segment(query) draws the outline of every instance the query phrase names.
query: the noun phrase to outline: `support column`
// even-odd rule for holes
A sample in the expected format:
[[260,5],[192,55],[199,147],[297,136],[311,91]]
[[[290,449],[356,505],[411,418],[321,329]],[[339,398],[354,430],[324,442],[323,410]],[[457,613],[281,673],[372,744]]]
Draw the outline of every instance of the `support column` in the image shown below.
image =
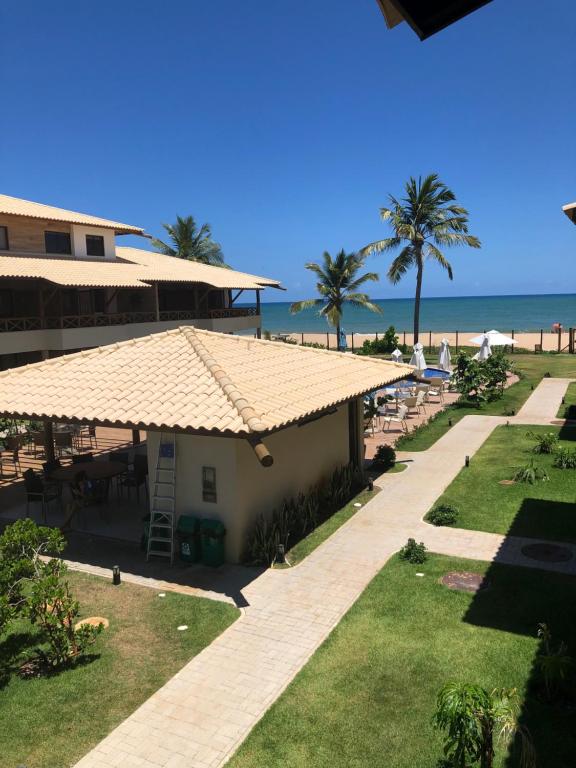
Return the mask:
[[[53,428],[51,420],[44,420],[43,424],[44,438],[44,445],[45,461],[53,461],[55,458]],[[42,360],[45,360],[49,358],[49,352],[45,350],[41,351]]]
[[160,322],[159,296],[158,291],[158,284],[154,282],[153,286],[154,298],[154,309],[156,322]]
[[256,290],[256,310],[258,318],[259,318],[260,324],[257,328],[256,335],[258,339],[261,339],[261,309],[260,294],[260,290]]
[[132,443],[134,447],[140,444],[140,430],[136,429],[132,429]]

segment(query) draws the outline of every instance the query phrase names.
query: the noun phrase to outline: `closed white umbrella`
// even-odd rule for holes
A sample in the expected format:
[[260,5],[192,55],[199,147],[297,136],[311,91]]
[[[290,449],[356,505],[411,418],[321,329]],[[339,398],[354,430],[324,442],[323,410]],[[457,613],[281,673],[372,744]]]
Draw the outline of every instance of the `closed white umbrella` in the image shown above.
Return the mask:
[[486,333],[482,342],[481,347],[478,353],[474,357],[475,360],[482,361],[486,360],[491,356],[490,339]]
[[451,371],[451,356],[449,348],[449,341],[444,337],[441,342],[439,354],[439,368],[440,368],[446,371]]
[[414,345],[413,350],[413,354],[410,360],[410,365],[413,365],[416,369],[420,370],[424,370],[426,368],[426,364],[425,359],[423,353],[423,345],[419,342]]
[[481,346],[485,337],[489,338],[490,347],[511,345],[517,343],[515,339],[507,336],[498,331],[493,329],[486,333],[470,339],[470,342]]
[[391,358],[394,362],[401,363],[403,362],[403,356],[401,351],[397,348],[391,353]]

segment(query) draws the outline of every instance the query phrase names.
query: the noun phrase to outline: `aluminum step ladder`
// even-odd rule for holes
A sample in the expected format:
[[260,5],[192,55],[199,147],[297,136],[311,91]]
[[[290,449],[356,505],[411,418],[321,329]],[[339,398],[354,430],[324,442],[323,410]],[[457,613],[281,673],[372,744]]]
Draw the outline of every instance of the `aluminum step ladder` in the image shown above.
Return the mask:
[[147,561],[152,556],[169,558],[172,565],[174,559],[175,527],[176,479],[176,435],[172,433],[161,433],[158,450],[153,489],[147,550]]

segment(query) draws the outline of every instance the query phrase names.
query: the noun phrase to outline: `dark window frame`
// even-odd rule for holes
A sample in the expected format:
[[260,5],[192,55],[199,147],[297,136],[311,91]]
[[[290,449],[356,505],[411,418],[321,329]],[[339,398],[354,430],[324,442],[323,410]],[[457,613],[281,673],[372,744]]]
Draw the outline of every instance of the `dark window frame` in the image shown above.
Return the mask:
[[202,497],[204,502],[217,503],[217,492],[216,471],[216,467],[206,466],[202,466]]
[[6,247],[2,248],[0,242],[0,250],[8,250],[10,249],[9,245],[9,241],[8,228],[6,225],[0,225],[0,231],[3,231],[4,233]]
[[[86,240],[86,252],[88,256],[92,256],[96,257],[101,258],[105,257],[105,243],[104,236],[102,235],[86,234],[85,238]],[[91,242],[98,241],[98,244],[101,245],[101,252],[91,252],[91,249],[89,245],[90,240]],[[95,249],[100,251],[100,248]]]
[[[72,250],[71,233],[67,232],[52,230],[47,230],[44,232],[45,242],[45,247],[46,253],[50,254],[65,255],[72,255]],[[54,236],[67,238],[67,241],[69,250],[59,250],[49,249],[48,244],[49,236]]]

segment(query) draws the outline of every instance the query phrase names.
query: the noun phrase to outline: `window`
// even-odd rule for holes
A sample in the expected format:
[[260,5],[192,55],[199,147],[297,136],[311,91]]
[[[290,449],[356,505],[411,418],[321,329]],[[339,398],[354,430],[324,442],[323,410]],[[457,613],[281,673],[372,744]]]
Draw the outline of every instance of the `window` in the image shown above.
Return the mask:
[[0,226],[0,250],[9,250],[8,235],[8,230],[6,226]]
[[202,467],[202,491],[203,501],[215,503],[217,501],[216,484],[216,469],[213,467]]
[[88,256],[103,257],[105,256],[104,240],[104,236],[94,235],[86,235],[86,252]]
[[70,234],[65,232],[45,231],[45,245],[46,253],[57,254],[71,254],[71,239]]

